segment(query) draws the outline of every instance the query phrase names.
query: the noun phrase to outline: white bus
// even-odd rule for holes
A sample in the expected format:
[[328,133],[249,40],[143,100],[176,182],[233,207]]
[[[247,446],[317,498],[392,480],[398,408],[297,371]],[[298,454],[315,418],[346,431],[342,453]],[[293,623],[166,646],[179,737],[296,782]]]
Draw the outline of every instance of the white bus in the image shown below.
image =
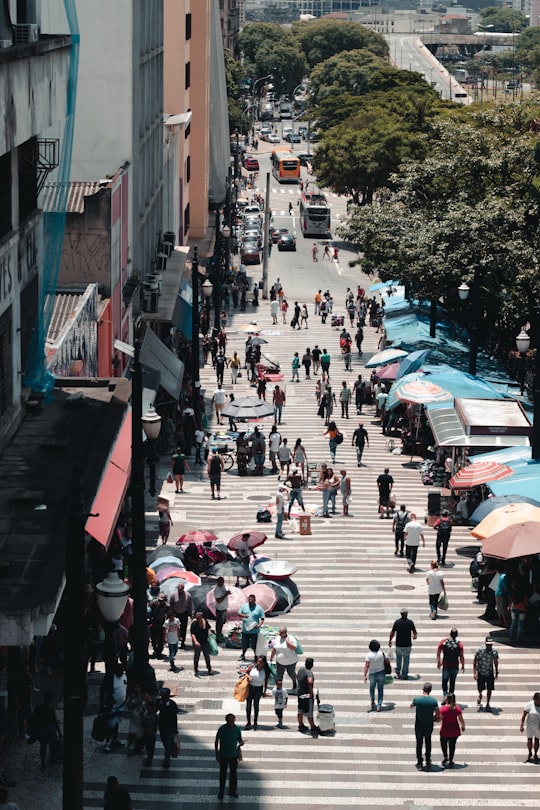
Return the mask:
[[331,227],[331,210],[326,197],[322,192],[311,192],[303,191],[301,196],[300,205],[300,227],[304,236],[326,236],[330,235]]

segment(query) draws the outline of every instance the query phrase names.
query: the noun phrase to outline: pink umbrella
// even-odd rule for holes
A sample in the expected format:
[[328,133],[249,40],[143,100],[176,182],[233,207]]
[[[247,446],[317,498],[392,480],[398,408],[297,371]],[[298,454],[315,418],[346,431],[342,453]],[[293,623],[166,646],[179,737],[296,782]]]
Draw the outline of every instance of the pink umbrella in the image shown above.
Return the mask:
[[449,487],[456,489],[468,489],[485,483],[489,481],[500,480],[513,474],[513,470],[508,466],[495,461],[480,462],[471,463],[460,470],[449,480]]
[[201,583],[201,579],[196,573],[171,566],[170,567],[160,568],[156,571],[156,576],[159,583],[171,578],[177,578],[193,584],[200,585]]
[[393,363],[383,367],[376,371],[376,377],[380,380],[388,380],[395,381],[400,367],[400,363]]
[[[228,619],[236,619],[240,618],[238,614],[239,607],[247,601],[247,597],[244,590],[233,586],[227,588],[229,589],[227,616]],[[216,615],[216,604],[213,590],[208,592],[206,599],[206,603],[209,609],[214,616]]]
[[255,595],[257,604],[264,610],[265,614],[271,612],[277,603],[277,594],[267,585],[255,583],[243,589],[243,592],[247,598],[251,594]]
[[237,550],[242,543],[244,539],[247,540],[249,547],[253,549],[262,544],[267,540],[267,535],[259,531],[245,531],[237,534],[232,537],[227,544],[227,547],[232,550]]
[[208,542],[214,542],[219,539],[214,533],[209,530],[196,529],[188,532],[184,534],[176,541],[176,545],[188,544],[192,543],[201,544]]

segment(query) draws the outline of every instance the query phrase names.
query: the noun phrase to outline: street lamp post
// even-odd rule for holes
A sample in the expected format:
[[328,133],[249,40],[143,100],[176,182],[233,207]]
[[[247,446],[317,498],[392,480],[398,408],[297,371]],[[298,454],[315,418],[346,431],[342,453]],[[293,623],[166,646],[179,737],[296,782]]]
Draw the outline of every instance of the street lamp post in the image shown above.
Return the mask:
[[469,361],[469,373],[476,377],[477,365],[478,343],[478,333],[479,329],[478,322],[479,292],[477,273],[475,268],[471,289],[466,283],[462,283],[458,289],[458,293],[460,300],[465,302],[469,296],[469,292],[472,292],[471,296],[469,326],[470,338]]
[[516,347],[520,356],[519,379],[521,397],[524,393],[525,383],[525,362],[526,354],[530,346],[530,337],[523,327],[520,332],[516,337]]
[[114,631],[125,609],[129,593],[129,586],[120,578],[116,572],[110,572],[104,580],[96,585],[97,604],[105,623],[105,643],[104,647],[105,669],[106,675],[112,676],[114,670],[115,656]]

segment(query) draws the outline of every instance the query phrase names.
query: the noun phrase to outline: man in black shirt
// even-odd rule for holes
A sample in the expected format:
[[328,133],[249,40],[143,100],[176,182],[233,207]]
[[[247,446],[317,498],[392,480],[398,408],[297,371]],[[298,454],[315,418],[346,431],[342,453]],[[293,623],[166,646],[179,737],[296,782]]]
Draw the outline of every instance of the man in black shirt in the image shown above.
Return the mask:
[[389,638],[388,647],[391,647],[394,636],[396,636],[396,667],[395,671],[398,679],[408,680],[409,663],[412,645],[412,639],[416,640],[417,636],[417,632],[413,621],[408,618],[408,610],[404,608],[400,610],[401,618],[396,620],[393,625]]
[[379,508],[380,518],[383,519],[385,510],[387,518],[390,518],[392,509],[390,496],[394,481],[393,477],[389,473],[389,468],[385,468],[384,473],[379,475],[377,479],[377,484],[379,491]]
[[357,461],[358,467],[362,467],[362,461],[361,461],[365,445],[369,446],[368,434],[364,427],[362,422],[359,422],[359,426],[353,433],[351,444],[352,446],[356,446]]

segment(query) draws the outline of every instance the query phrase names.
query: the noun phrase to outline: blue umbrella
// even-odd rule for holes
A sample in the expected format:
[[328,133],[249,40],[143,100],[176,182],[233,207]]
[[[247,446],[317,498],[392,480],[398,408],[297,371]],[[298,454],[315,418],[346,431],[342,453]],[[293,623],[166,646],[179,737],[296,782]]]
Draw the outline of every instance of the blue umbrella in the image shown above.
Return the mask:
[[494,510],[500,507],[506,506],[511,503],[528,503],[537,506],[539,501],[522,495],[514,494],[505,494],[492,497],[485,500],[478,506],[470,516],[468,520],[474,525],[478,524]]
[[415,372],[420,369],[422,365],[430,353],[430,349],[427,350],[413,351],[401,361],[396,380],[398,380],[406,374]]

